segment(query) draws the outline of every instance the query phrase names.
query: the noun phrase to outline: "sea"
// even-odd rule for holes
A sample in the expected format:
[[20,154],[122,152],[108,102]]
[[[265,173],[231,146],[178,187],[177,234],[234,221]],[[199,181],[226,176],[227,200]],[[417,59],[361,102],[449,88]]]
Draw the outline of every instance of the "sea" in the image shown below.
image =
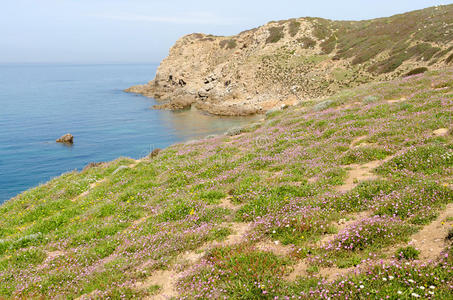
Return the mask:
[[[47,181],[68,171],[80,170],[90,162],[110,161],[122,156],[136,159],[145,156],[155,148],[163,148],[175,143],[201,138],[213,134],[220,134],[232,127],[240,126],[255,121],[259,117],[222,117],[210,115],[193,109],[175,112],[150,109],[157,102],[153,99],[124,92],[129,86],[145,83],[154,77],[157,68],[157,64],[103,64],[81,65],[46,64],[0,64],[0,204],[24,191]],[[56,143],[55,140],[66,133],[70,133],[75,137],[73,146]]]

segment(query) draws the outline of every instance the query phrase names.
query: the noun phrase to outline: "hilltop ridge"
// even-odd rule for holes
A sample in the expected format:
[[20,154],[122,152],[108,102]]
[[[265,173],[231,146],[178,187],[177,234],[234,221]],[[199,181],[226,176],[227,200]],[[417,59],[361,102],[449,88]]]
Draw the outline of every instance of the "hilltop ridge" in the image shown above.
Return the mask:
[[131,87],[127,91],[141,94],[163,101],[156,108],[177,110],[191,105],[208,112],[221,115],[243,115],[264,112],[283,104],[292,105],[307,99],[329,96],[342,89],[357,86],[366,82],[389,80],[406,75],[447,66],[453,63],[453,5],[433,7],[385,18],[361,21],[334,21],[318,18],[300,18],[275,22],[228,37],[208,35],[199,33],[187,35],[178,40],[158,68],[155,79],[147,84]]

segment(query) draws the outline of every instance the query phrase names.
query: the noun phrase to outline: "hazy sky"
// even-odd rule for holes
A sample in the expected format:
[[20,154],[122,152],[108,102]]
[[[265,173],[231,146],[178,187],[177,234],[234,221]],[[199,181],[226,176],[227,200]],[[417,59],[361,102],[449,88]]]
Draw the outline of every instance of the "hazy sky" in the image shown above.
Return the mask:
[[33,62],[98,63],[113,62],[158,62],[167,55],[169,47],[182,35],[194,32],[201,32],[219,35],[229,35],[264,24],[269,21],[308,16],[336,19],[365,19],[386,16],[435,5],[452,3],[452,1],[404,0],[309,0],[286,0],[258,1],[236,0],[217,1],[213,0],[188,1],[174,0],[170,1],[140,0],[3,0],[0,10],[0,63]]

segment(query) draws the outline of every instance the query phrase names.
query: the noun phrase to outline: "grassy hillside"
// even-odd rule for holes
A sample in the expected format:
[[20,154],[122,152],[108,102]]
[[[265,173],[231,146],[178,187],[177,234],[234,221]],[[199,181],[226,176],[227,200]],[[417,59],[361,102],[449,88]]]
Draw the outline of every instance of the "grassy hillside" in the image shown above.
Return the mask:
[[226,135],[173,146],[139,161],[123,159],[66,174],[20,195],[0,206],[0,298],[79,298],[183,297],[187,298],[282,299],[296,295],[302,298],[417,298],[453,299],[452,253],[453,226],[453,69],[443,69],[384,83],[376,83],[345,91],[323,100],[307,102],[285,110],[268,114],[263,122]]
[[[319,18],[308,18],[278,21],[268,24],[269,37],[265,44],[272,44],[284,41],[279,47],[272,49],[271,54],[263,57],[256,80],[264,80],[265,84],[282,85],[283,89],[296,86],[300,93],[305,89],[311,97],[325,95],[336,91],[340,88],[355,86],[362,83],[403,76],[410,72],[422,72],[434,65],[448,65],[453,63],[453,5],[428,8],[384,18],[360,21],[337,21]],[[312,29],[311,35],[302,32],[302,23],[308,21]]]

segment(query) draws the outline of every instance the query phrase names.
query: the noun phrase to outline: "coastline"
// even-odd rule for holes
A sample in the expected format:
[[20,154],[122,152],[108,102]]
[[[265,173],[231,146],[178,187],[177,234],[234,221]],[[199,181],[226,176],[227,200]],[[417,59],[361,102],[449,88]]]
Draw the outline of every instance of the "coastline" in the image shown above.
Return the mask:
[[[141,81],[144,77],[155,72],[156,65],[69,65],[47,65],[17,66],[13,65],[3,68],[0,73],[6,79],[0,83],[0,102],[4,108],[0,136],[0,152],[2,156],[0,178],[0,202],[10,199],[25,191],[71,170],[80,170],[91,161],[110,161],[122,156],[136,158],[144,156],[154,148],[163,148],[175,143],[209,135],[222,133],[233,127],[255,121],[257,117],[222,118],[195,111],[156,111],[148,108],[156,101],[147,98],[126,93],[117,87],[120,78],[124,87]],[[75,143],[71,148],[55,143],[55,139],[68,131],[75,136]],[[30,83],[27,89],[22,88],[24,80],[24,71]]]

